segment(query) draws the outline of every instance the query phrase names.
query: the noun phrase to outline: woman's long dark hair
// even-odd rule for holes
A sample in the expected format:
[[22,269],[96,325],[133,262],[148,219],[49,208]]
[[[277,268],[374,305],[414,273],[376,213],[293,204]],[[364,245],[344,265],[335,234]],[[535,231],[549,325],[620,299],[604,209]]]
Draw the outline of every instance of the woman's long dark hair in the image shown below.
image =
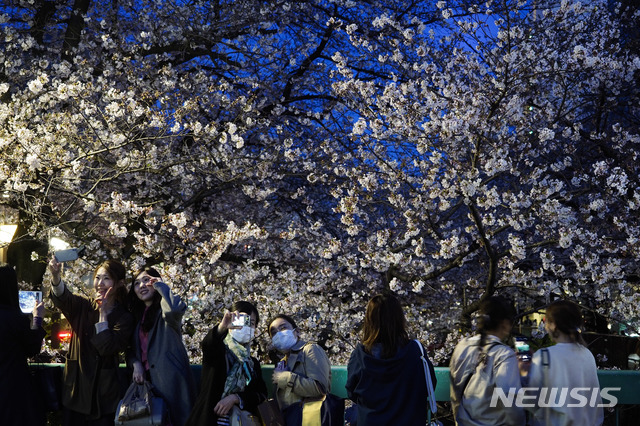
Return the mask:
[[19,309],[19,304],[18,285],[17,274],[13,267],[3,262],[0,266],[0,306],[9,307]]
[[127,291],[125,282],[126,278],[126,269],[122,263],[113,259],[109,259],[98,265],[95,270],[93,275],[93,279],[95,282],[95,276],[100,268],[104,268],[113,282],[113,288],[108,297],[122,306],[126,306]]
[[512,302],[502,296],[493,296],[482,302],[479,310],[480,314],[480,318],[478,324],[480,335],[480,347],[484,346],[487,332],[497,330],[502,322],[505,320],[513,321],[516,315],[516,310]]
[[381,358],[391,358],[397,353],[397,349],[405,345],[409,340],[406,328],[406,321],[402,307],[397,298],[391,294],[379,294],[374,296],[367,304],[363,329],[363,339],[362,343],[366,352],[371,353],[372,349],[375,344],[380,344],[382,347]]
[[162,279],[160,274],[156,269],[149,267],[141,270],[134,274],[132,282],[127,296],[128,302],[128,307],[134,316],[137,322],[141,322],[144,314],[144,320],[141,324],[141,329],[145,332],[149,332],[155,323],[157,315],[161,308],[160,304],[162,299],[162,297],[159,292],[155,291],[152,302],[145,316],[144,313],[147,305],[141,300],[138,297],[134,290],[135,282],[141,274],[146,273],[150,276]]
[[[556,300],[548,306],[545,313],[546,321],[548,321],[555,324],[556,329],[567,335],[575,343],[586,345],[581,333],[583,322],[581,310],[577,304],[567,300]],[[557,337],[557,331],[556,334],[552,333],[553,337]]]

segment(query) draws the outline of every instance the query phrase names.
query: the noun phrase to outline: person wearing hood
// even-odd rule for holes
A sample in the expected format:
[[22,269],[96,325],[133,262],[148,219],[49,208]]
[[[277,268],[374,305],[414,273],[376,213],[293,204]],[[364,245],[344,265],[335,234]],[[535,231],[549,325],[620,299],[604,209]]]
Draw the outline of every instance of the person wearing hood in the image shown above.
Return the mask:
[[[331,365],[326,353],[319,345],[302,340],[295,322],[289,315],[279,314],[270,323],[268,330],[272,340],[272,345],[281,358],[274,369],[272,380],[276,387],[276,397],[287,426],[297,426],[302,424],[304,411],[305,424],[327,424],[331,418],[322,403],[325,396],[330,392],[331,378]],[[315,403],[318,409],[302,409],[302,404]],[[314,419],[306,418],[314,415]]]
[[[256,307],[248,301],[237,301],[233,305],[230,312],[226,312],[221,322],[207,333],[202,342],[202,371],[200,391],[186,424],[188,426],[210,426],[231,424],[230,416],[235,406],[256,416],[258,415],[258,405],[266,399],[267,389],[262,376],[260,362],[251,355],[251,344],[255,335],[255,327],[259,320],[259,315]],[[248,321],[241,326],[236,325],[234,319],[245,318],[245,314]]]
[[[362,340],[352,353],[348,362],[346,388],[348,396],[357,406],[357,426],[373,425],[378,426],[388,425],[425,426],[428,418],[428,394],[421,350],[416,342],[411,341],[406,330],[406,321],[400,302],[391,294],[377,294],[368,302],[365,315]],[[432,363],[427,357],[432,380],[435,388],[436,379]]]

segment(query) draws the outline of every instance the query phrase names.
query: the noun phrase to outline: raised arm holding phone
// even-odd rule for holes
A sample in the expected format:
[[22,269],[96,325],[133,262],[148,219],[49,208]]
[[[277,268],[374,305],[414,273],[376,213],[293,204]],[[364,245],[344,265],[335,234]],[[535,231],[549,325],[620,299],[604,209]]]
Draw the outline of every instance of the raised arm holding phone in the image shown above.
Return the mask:
[[163,281],[159,272],[153,268],[146,268],[135,273],[133,282],[129,292],[129,306],[136,319],[137,325],[133,337],[131,349],[127,357],[129,364],[133,366],[132,380],[138,383],[149,382],[153,385],[155,392],[168,404],[171,426],[183,426],[193,406],[196,394],[196,387],[189,363],[189,358],[182,339],[182,318],[187,308],[186,303],[176,294],[172,292],[168,284]]
[[115,412],[121,393],[117,373],[120,360],[119,355],[128,347],[134,327],[134,318],[125,307],[126,287],[125,282],[126,270],[120,262],[115,260],[108,260],[100,264],[93,273],[94,297],[88,298],[74,294],[70,291],[61,278],[63,265],[53,256],[48,264],[52,279],[52,288],[50,296],[54,304],[66,317],[72,327],[72,337],[65,365],[63,394],[64,416],[64,425],[88,424],[93,425],[113,425]]
[[245,301],[235,302],[230,311],[225,313],[220,323],[210,330],[202,342],[203,359],[201,388],[193,410],[187,422],[187,426],[211,426],[229,424],[229,416],[235,410],[246,410],[251,415],[257,415],[257,405],[266,399],[267,389],[261,373],[260,364],[256,358],[251,356],[251,344],[259,318],[258,311],[252,303]]

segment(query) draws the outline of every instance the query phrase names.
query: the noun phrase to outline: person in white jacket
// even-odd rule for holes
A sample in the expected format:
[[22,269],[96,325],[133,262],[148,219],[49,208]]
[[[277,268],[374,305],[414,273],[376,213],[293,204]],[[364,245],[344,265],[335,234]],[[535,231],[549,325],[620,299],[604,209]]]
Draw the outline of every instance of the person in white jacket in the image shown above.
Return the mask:
[[521,377],[515,352],[503,342],[511,333],[516,312],[511,302],[500,296],[493,296],[484,301],[480,308],[479,334],[462,340],[454,350],[450,366],[450,396],[456,425],[467,426],[501,425],[518,426],[525,424],[525,410],[515,404],[506,404],[494,394],[498,391],[504,395],[517,394],[521,388]]
[[545,328],[556,345],[538,350],[533,356],[529,376],[529,388],[537,390],[537,394],[535,406],[530,409],[534,414],[533,425],[545,425],[550,426],[573,425],[590,426],[602,424],[604,415],[601,405],[600,390],[595,360],[593,355],[585,346],[581,335],[582,319],[580,308],[574,302],[559,300],[548,306],[545,316]]

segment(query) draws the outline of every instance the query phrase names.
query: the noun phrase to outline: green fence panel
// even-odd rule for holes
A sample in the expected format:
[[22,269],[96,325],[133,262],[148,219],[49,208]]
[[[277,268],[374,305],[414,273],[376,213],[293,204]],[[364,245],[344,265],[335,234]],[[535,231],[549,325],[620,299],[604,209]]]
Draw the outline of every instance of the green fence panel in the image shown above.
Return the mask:
[[620,388],[620,391],[612,391],[608,393],[618,398],[618,404],[623,404],[636,405],[640,404],[640,371],[632,370],[599,370],[598,373],[600,388]]
[[[617,390],[608,393],[618,398],[618,404],[629,405],[640,405],[640,371],[632,370],[598,370],[599,383],[601,388],[621,388]],[[331,387],[331,392],[336,395],[345,398],[348,396],[345,388],[347,377],[347,365],[335,365],[331,367],[332,374]],[[435,367],[437,382],[435,392],[437,401],[444,402],[449,401],[449,367]],[[273,396],[273,384],[271,378],[274,366],[271,364],[262,365],[262,375],[269,391],[270,396]],[[194,364],[190,367],[199,386],[201,376],[202,366],[198,364]],[[56,368],[63,368],[65,364],[59,364],[31,364],[32,368],[41,368],[45,367]],[[127,368],[121,364],[122,369]]]

